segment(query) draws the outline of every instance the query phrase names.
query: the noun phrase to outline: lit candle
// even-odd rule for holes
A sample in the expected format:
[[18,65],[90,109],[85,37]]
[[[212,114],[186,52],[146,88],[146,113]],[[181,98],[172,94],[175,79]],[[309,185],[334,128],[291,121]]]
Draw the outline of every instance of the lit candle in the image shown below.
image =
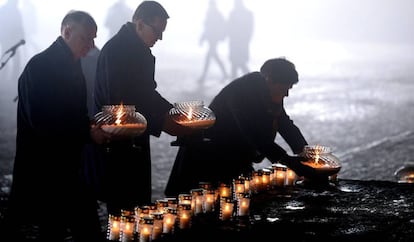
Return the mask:
[[150,214],[150,206],[136,206],[134,209],[136,223],[135,222],[136,227],[135,231],[140,231],[140,227],[139,229],[140,224],[139,221],[140,221],[142,217],[147,216]]
[[152,233],[152,240],[156,240],[160,238],[163,230],[163,216],[164,214],[160,212],[154,212],[150,214],[153,218],[154,219]]
[[232,199],[229,197],[222,197],[220,201],[221,202],[220,207],[220,218],[222,221],[226,221],[231,219],[233,211],[234,205]]
[[236,199],[237,198],[237,194],[240,194],[245,192],[244,179],[240,177],[236,179],[233,179],[233,187],[234,195],[233,193],[234,197],[232,198]]
[[270,170],[268,169],[261,169],[262,171],[262,186],[263,190],[268,190],[270,187]]
[[287,167],[286,174],[286,185],[289,186],[293,186],[295,184],[296,180],[296,174],[292,169],[288,168]]
[[257,193],[261,191],[262,189],[262,171],[260,170],[256,170],[252,172],[254,173],[253,174],[251,182],[252,190],[255,193]]
[[150,216],[145,216],[141,218],[139,222],[140,224],[139,238],[139,242],[150,242],[151,240],[151,236],[153,228],[154,218]]
[[156,200],[157,211],[158,210],[160,212],[164,212],[164,208],[168,207],[168,200],[164,199],[160,199]]
[[120,236],[120,217],[118,216],[112,215],[110,214],[108,218],[108,232],[107,239],[113,241],[118,241]]
[[220,183],[218,190],[219,190],[219,193],[218,193],[220,197],[227,197],[231,196],[231,189],[230,185],[229,185],[225,183]]
[[251,193],[251,188],[250,183],[251,177],[244,177],[244,182],[245,192],[250,193]]
[[279,163],[277,163],[274,167],[274,172],[275,172],[274,176],[275,180],[275,186],[279,187],[283,187],[285,184],[286,174],[287,166],[283,165]]
[[244,193],[246,194],[240,194],[238,198],[237,205],[238,203],[237,210],[237,215],[240,216],[245,216],[249,215],[250,197],[248,193]]
[[214,211],[215,195],[215,190],[211,189],[207,190],[204,190],[203,195],[203,204],[204,212],[206,213]]
[[203,197],[204,189],[198,188],[196,189],[191,189],[192,199],[192,206],[193,214],[196,215],[202,213],[203,213]]
[[191,205],[185,204],[179,204],[177,210],[177,216],[179,217],[178,224],[179,222],[179,226],[177,226],[181,229],[186,229],[190,228],[191,218],[192,214],[191,209]]
[[131,217],[121,217],[121,222],[123,223],[121,233],[121,237],[120,241],[123,242],[130,242],[134,240],[134,225],[135,221],[134,217],[130,216]]
[[167,199],[166,197],[168,207],[171,207],[176,209],[178,204],[178,202],[177,198],[173,197],[168,197]]
[[190,194],[179,194],[178,197],[178,204],[187,204],[191,205],[192,201],[192,195]]
[[175,223],[176,215],[177,210],[169,207],[166,207],[164,212],[163,221],[163,233],[168,234],[173,233],[173,228]]

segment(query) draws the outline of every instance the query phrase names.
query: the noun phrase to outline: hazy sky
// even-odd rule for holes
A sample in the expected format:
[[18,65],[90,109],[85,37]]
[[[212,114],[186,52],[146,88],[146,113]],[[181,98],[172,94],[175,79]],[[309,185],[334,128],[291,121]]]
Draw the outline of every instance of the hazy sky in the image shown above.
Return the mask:
[[[253,11],[255,18],[255,28],[251,48],[252,58],[250,65],[254,67],[256,62],[261,63],[266,58],[278,56],[285,56],[298,62],[313,61],[317,62],[346,60],[355,58],[374,59],[378,57],[395,58],[411,58],[409,52],[414,50],[414,0],[251,0],[244,0],[246,6]],[[24,58],[27,59],[35,53],[47,47],[59,35],[60,21],[69,9],[80,9],[90,12],[98,24],[98,36],[96,40],[97,47],[102,47],[108,38],[108,31],[104,25],[108,8],[117,1],[111,0],[20,0],[19,6],[23,16],[26,39]],[[206,49],[198,44],[208,3],[208,0],[160,0],[169,13],[170,17],[164,39],[156,44],[152,51],[159,57],[173,59],[178,57],[192,62],[195,58],[202,65],[203,55]],[[233,5],[233,0],[218,0],[217,4],[222,13],[227,17]],[[227,59],[227,47],[225,43],[218,47],[223,56]],[[127,4],[134,10],[140,1],[126,0]],[[5,4],[8,0],[0,0],[0,6]],[[2,52],[8,47],[2,47]],[[127,20],[132,16],[126,16]]]

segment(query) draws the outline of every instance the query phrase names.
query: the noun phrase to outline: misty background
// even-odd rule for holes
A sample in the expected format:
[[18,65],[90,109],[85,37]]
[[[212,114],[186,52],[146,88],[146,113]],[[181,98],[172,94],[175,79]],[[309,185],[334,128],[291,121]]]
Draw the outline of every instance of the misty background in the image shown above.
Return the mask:
[[[301,81],[291,90],[286,102],[287,111],[302,130],[309,143],[331,146],[344,164],[339,177],[354,178],[393,179],[392,174],[399,163],[414,159],[411,148],[401,148],[408,151],[395,161],[395,146],[390,146],[388,152],[394,157],[375,157],[374,161],[381,170],[368,176],[363,172],[373,170],[368,161],[364,160],[355,165],[352,154],[366,151],[385,142],[399,141],[413,134],[414,74],[414,1],[407,0],[243,0],[245,7],[252,12],[254,20],[247,65],[250,71],[258,70],[264,61],[271,58],[283,56],[295,63]],[[123,23],[130,20],[135,9],[141,1],[79,0],[64,1],[46,0],[0,0],[0,53],[2,54],[0,76],[0,175],[11,174],[14,154],[16,127],[16,111],[17,79],[28,60],[35,54],[47,48],[60,34],[60,24],[64,15],[71,9],[88,11],[99,25],[95,45],[100,49],[112,35],[109,24],[114,24],[117,30],[120,26],[116,19]],[[206,13],[211,0],[159,0],[170,16],[163,38],[151,49],[156,58],[156,72],[157,90],[171,102],[201,99],[208,105],[213,96],[230,81],[229,39],[225,38],[217,43],[217,52],[228,75],[227,79],[223,77],[218,64],[212,60],[202,84],[199,80],[205,65],[208,42],[199,42],[205,28]],[[178,149],[169,145],[175,138],[162,133],[161,138],[151,138],[154,170],[155,189],[162,190]],[[230,16],[235,0],[217,0],[216,5],[226,21]],[[17,48],[15,55],[8,60],[7,50],[23,39],[26,43]],[[110,8],[120,1],[128,7],[111,15]],[[244,29],[247,25],[241,24],[231,29]],[[7,5],[16,3],[16,10]],[[393,163],[391,168],[383,163]],[[277,140],[285,147],[283,140]],[[216,28],[224,27],[218,24]]]

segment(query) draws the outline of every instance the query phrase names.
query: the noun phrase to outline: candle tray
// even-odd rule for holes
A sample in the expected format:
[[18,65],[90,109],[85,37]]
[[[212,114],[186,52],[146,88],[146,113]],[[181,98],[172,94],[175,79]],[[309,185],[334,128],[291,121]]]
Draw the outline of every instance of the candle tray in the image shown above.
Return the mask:
[[301,162],[304,164],[313,167],[320,176],[331,176],[336,174],[340,171],[341,167],[339,158],[333,155],[330,147],[318,145],[309,145],[304,147],[302,154],[308,160]]
[[144,116],[135,110],[135,105],[106,105],[102,107],[102,111],[96,114],[95,117],[96,124],[101,124],[101,127],[104,131],[116,136],[124,136],[128,137],[139,136],[146,130],[147,126],[147,122]]
[[214,112],[210,109],[204,105],[203,101],[188,101],[184,102],[174,103],[174,107],[170,109],[169,114],[175,122],[183,126],[184,126],[196,129],[205,129],[210,127],[214,125],[216,118]]

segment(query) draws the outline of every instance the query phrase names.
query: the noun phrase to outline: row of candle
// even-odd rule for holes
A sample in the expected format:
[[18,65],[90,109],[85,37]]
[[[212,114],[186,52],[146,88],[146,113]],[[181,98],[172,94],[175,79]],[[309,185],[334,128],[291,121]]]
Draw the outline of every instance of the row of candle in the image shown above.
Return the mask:
[[239,217],[248,216],[250,212],[250,199],[253,194],[276,187],[290,186],[294,185],[297,178],[296,174],[289,168],[281,164],[277,163],[268,168],[256,170],[249,176],[245,176],[241,175],[237,178],[233,179],[232,184],[220,183],[216,189],[210,182],[200,182],[198,188],[191,189],[189,193],[179,194],[177,198],[168,198],[156,200],[154,204],[141,207],[136,207],[134,211],[121,211],[121,216],[110,214],[108,221],[108,231],[107,238],[112,241],[117,241],[126,242],[138,240],[141,242],[147,242],[158,239],[164,234],[172,234],[176,228],[181,230],[190,228],[192,221],[192,217],[200,214],[218,212],[218,219],[222,221],[229,221],[235,216]]

